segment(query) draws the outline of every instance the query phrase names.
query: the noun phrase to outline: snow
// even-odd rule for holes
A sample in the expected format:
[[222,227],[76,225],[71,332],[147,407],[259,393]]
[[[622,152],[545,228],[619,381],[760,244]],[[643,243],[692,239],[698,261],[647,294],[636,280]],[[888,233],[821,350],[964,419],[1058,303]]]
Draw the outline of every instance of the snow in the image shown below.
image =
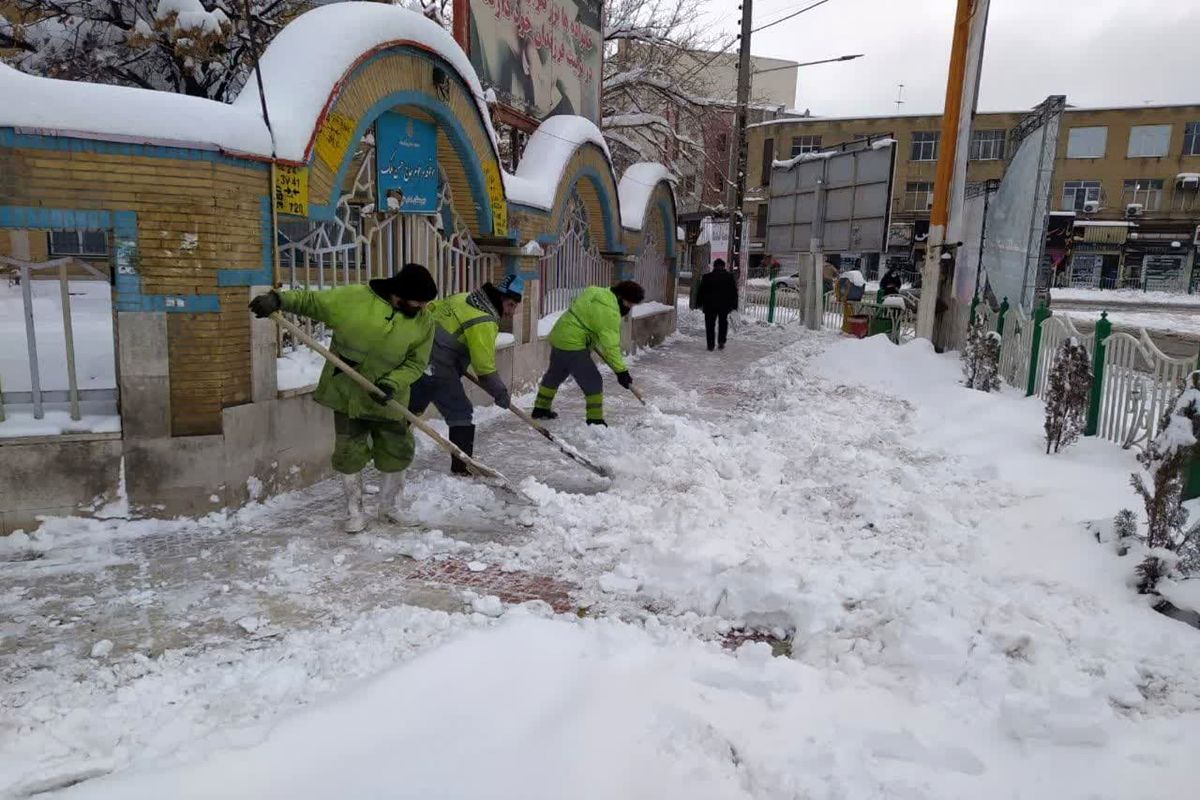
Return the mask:
[[[260,64],[279,158],[290,161],[305,161],[308,146],[328,100],[349,69],[367,53],[390,44],[410,43],[441,56],[460,74],[474,98],[494,148],[495,136],[482,89],[467,57],[448,31],[419,13],[393,5],[364,2],[346,2],[316,7],[286,24],[265,49]],[[202,144],[237,153],[268,157],[273,153],[271,138],[262,119],[257,83],[251,80],[232,104],[165,92],[29,76],[0,65],[0,94],[6,99],[0,110],[0,127],[7,126],[80,132],[145,141]],[[220,24],[220,18],[204,12],[199,0],[163,0],[158,8],[182,12],[185,26]],[[205,13],[204,20],[190,15]]]
[[567,311],[563,310],[541,317],[538,322],[538,334],[539,338],[544,338],[549,336],[557,320]]
[[871,142],[871,149],[875,150],[884,149],[888,147],[895,146],[898,144],[896,139],[890,138],[881,138],[883,139],[878,139]]
[[552,209],[556,192],[567,164],[578,147],[590,142],[602,150],[607,161],[611,164],[611,156],[602,134],[595,124],[586,118],[570,115],[556,115],[544,120],[534,132],[527,143],[515,175],[503,173],[506,195],[510,202],[548,211]]
[[80,420],[71,420],[69,403],[44,403],[43,419],[35,419],[30,405],[6,406],[4,410],[4,420],[0,421],[0,438],[35,436],[52,436],[64,434],[109,433],[122,431],[120,415],[114,412],[114,403],[80,401]]
[[650,197],[653,192],[661,182],[671,183],[671,173],[663,164],[649,162],[640,162],[632,165],[626,170],[619,183],[618,190],[622,226],[627,230],[640,231],[643,227],[645,214]]
[[544,249],[539,242],[531,239],[524,244],[521,249],[522,255],[539,257],[544,255],[545,253]]
[[[484,519],[463,536],[385,527],[348,542],[328,517],[339,496],[333,481],[222,520],[122,522],[50,519],[0,575],[0,635],[16,634],[0,692],[0,791],[19,797],[66,786],[62,798],[255,797],[724,798],[1123,799],[1192,797],[1200,722],[1200,633],[1152,611],[1127,583],[1134,564],[1098,543],[1085,524],[1138,505],[1127,478],[1138,466],[1132,453],[1091,437],[1055,457],[1043,454],[1041,402],[1012,389],[989,394],[961,388],[959,362],[918,341],[898,348],[880,336],[861,341],[793,329],[736,328],[723,354],[705,353],[698,314],[684,310],[678,335],[639,356],[637,377],[649,408],[620,392],[605,393],[608,430],[585,427],[577,390],[559,392],[556,431],[618,472],[601,492],[585,491],[507,414],[480,421],[479,451],[536,496],[528,534],[481,538],[502,516],[490,490],[445,475],[445,459],[422,443],[406,495],[417,521],[474,504]],[[572,584],[571,608],[548,619],[544,601],[515,606],[488,589],[453,595],[461,613],[402,606],[423,583],[397,553],[420,548],[424,566],[459,558],[474,577],[528,570]],[[161,572],[159,559],[133,557],[161,539],[175,548],[195,539],[209,554],[179,575]],[[110,610],[123,618],[149,620],[118,637],[91,626],[94,613]],[[56,649],[23,643],[74,623],[80,629]],[[86,657],[101,636],[115,645],[102,665]],[[770,641],[729,644],[728,636],[753,629]],[[229,571],[265,560],[259,582]],[[286,610],[298,602],[312,603],[313,620]],[[345,593],[374,581],[378,594]],[[148,571],[148,588],[124,583]]]
[[1122,221],[1088,220],[1078,220],[1073,223],[1077,227],[1120,227],[1131,228],[1138,227],[1137,223]]
[[633,307],[630,313],[631,318],[640,318],[675,310],[674,305],[669,305],[656,301],[647,301]]
[[[304,345],[297,345],[277,358],[277,390],[282,391],[291,391],[316,386],[325,364],[324,357]],[[328,348],[330,338],[326,337],[321,343]]]
[[511,333],[501,332],[497,334],[496,345],[496,349],[502,349],[508,347],[514,346],[516,342],[515,336]]
[[861,271],[857,270],[849,270],[839,275],[839,279],[846,279],[852,284],[858,287],[865,287],[867,282]]
[[1144,291],[1133,289],[1107,290],[1068,288],[1051,288],[1051,302],[1057,300],[1087,302],[1100,307],[1123,305],[1174,305],[1200,307],[1200,294],[1189,294],[1159,291]]
[[[1149,331],[1193,335],[1200,334],[1200,314],[1189,312],[1170,313],[1163,311],[1118,311],[1109,312],[1108,319],[1117,327],[1135,329],[1143,328]],[[1089,310],[1066,309],[1055,309],[1055,315],[1064,315],[1074,320],[1094,324],[1098,318],[1098,312]]]
[[772,168],[780,168],[789,169],[801,163],[820,160],[825,160],[837,154],[837,151],[816,151],[803,153],[786,160],[776,160],[772,162]]

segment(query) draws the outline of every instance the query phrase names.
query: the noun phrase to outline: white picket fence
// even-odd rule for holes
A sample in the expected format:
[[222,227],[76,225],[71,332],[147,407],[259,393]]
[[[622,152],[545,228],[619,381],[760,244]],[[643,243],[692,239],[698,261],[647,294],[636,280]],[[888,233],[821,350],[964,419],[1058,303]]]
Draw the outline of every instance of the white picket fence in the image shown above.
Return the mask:
[[1197,365],[1196,360],[1189,358],[1173,358],[1160,351],[1143,328],[1137,336],[1119,331],[1111,334],[1104,340],[1104,379],[1101,396],[1098,436],[1128,447],[1142,440],[1147,441],[1157,435],[1163,415],[1183,386],[1185,378]]

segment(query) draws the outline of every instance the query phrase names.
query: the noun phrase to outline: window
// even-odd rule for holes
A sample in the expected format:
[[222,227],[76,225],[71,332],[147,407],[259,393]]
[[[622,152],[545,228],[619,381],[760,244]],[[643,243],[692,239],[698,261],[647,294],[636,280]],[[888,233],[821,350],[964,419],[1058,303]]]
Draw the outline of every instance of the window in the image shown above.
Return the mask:
[[932,182],[907,182],[904,199],[904,211],[927,211],[932,200],[933,186]]
[[791,143],[791,158],[806,153],[819,151],[821,147],[821,135],[803,135],[792,137]]
[[1168,155],[1172,125],[1143,125],[1141,126],[1133,126],[1130,133],[1127,157],[1162,157]]
[[1103,158],[1106,150],[1107,132],[1107,127],[1098,126],[1096,127],[1087,127],[1071,128],[1068,135],[1067,158]]
[[51,231],[49,235],[49,252],[51,256],[104,256],[108,255],[107,237],[104,231]]
[[1186,123],[1183,143],[1182,155],[1200,155],[1200,122]]
[[765,239],[767,234],[768,205],[764,203],[758,204],[755,219],[755,238],[760,239]]
[[690,174],[684,177],[683,191],[685,196],[689,196],[695,193],[695,176]]
[[914,132],[910,156],[911,161],[936,161],[938,157],[938,146],[940,138],[940,132]]
[[1064,183],[1062,209],[1066,210],[1083,211],[1085,202],[1099,202],[1101,193],[1101,181],[1080,180],[1078,181],[1068,181]]
[[1122,202],[1123,206],[1134,203],[1139,203],[1143,205],[1145,211],[1156,211],[1160,209],[1162,201],[1164,183],[1164,179],[1143,179],[1128,179],[1123,182]]
[[774,142],[773,138],[768,138],[764,141],[762,154],[760,184],[762,186],[767,186],[770,184],[772,167],[774,160]]
[[1006,131],[1002,130],[979,130],[972,133],[969,152],[969,159],[977,161],[994,160],[1000,160],[1004,158]]

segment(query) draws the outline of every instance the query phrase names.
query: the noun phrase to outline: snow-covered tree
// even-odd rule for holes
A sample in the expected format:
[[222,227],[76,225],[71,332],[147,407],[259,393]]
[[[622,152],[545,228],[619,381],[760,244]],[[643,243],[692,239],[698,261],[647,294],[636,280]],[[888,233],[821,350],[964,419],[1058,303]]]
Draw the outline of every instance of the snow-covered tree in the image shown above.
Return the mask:
[[1183,494],[1190,466],[1200,453],[1200,370],[1189,374],[1184,389],[1164,416],[1159,433],[1139,459],[1148,476],[1138,473],[1131,475],[1131,484],[1143,501],[1146,514],[1146,529],[1143,539],[1149,553],[1138,568],[1140,578],[1139,589],[1143,592],[1153,592],[1160,578],[1170,576],[1178,570],[1191,573],[1200,567],[1200,523],[1187,528],[1188,512],[1183,505]]
[[735,41],[702,25],[703,0],[611,0],[605,4],[602,128],[620,174],[628,164],[640,161],[656,161],[666,164],[676,174],[704,174],[703,164],[707,158],[716,158],[723,169],[728,165],[728,153],[706,153],[704,142],[705,114],[731,110],[729,98],[715,97],[706,68]]
[[1000,388],[999,361],[1001,345],[1001,337],[997,332],[988,330],[983,322],[979,321],[970,327],[961,355],[964,383],[967,387],[986,392],[996,391]]
[[1088,350],[1076,338],[1070,337],[1062,343],[1057,353],[1048,380],[1048,387],[1045,405],[1045,421],[1046,453],[1057,452],[1076,441],[1084,429],[1089,402],[1092,379]]
[[[67,0],[9,0],[0,3],[0,52],[8,51],[3,61],[23,71],[56,78],[135,86],[228,101],[235,97],[247,80],[254,61],[254,39],[262,49],[285,23],[324,0]],[[447,26],[451,0],[405,0],[397,4],[412,7]]]
[[1138,532],[1136,516],[1131,509],[1123,509],[1115,515],[1113,522],[1113,535],[1118,554],[1124,556],[1128,551],[1129,545],[1137,540]]

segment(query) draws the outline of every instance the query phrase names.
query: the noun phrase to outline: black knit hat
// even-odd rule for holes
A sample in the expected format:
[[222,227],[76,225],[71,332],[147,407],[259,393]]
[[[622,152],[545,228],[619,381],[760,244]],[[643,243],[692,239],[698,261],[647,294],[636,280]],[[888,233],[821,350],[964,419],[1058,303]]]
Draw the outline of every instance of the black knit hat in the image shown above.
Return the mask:
[[411,302],[427,302],[435,299],[438,293],[436,284],[432,276],[424,266],[414,263],[408,263],[390,278],[370,280],[371,288],[379,295],[386,298],[391,294]]
[[627,280],[618,283],[614,286],[610,288],[616,296],[631,304],[639,304],[643,302],[645,297],[645,293],[643,287],[635,281]]

